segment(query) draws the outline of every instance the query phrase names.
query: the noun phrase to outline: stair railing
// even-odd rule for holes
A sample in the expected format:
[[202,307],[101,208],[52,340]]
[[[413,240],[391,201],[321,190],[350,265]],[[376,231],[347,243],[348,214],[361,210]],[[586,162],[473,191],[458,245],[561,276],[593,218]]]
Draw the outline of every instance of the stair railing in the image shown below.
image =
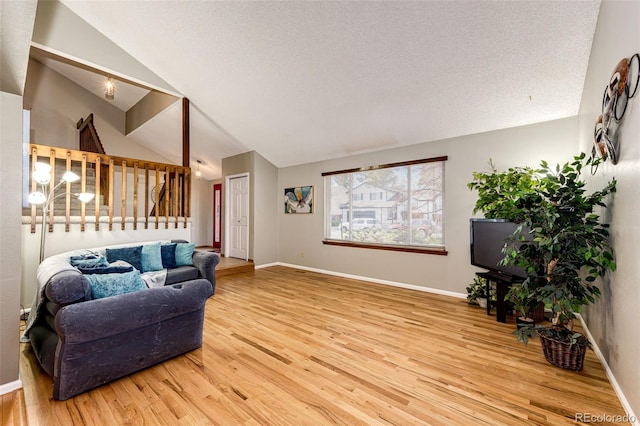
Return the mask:
[[[31,173],[35,168],[35,163],[46,158],[51,166],[52,177],[50,185],[54,186],[59,179],[56,176],[56,160],[63,162],[65,171],[69,171],[74,167],[80,167],[80,192],[85,192],[88,184],[95,185],[95,198],[93,202],[93,211],[96,232],[100,229],[102,197],[107,208],[107,221],[109,231],[113,230],[114,212],[115,207],[114,190],[120,188],[120,207],[121,229],[125,230],[126,219],[133,216],[133,230],[137,229],[139,219],[144,219],[144,229],[148,229],[150,221],[155,223],[155,230],[160,227],[160,217],[164,217],[165,230],[169,228],[169,217],[175,218],[175,229],[181,220],[187,228],[187,219],[190,215],[191,171],[189,167],[130,158],[35,144],[30,144]],[[71,184],[67,184],[67,195],[60,200],[65,203],[65,231],[69,232],[71,219]],[[80,204],[80,231],[85,231],[87,212],[92,206]],[[36,233],[36,205],[31,205],[31,232]],[[53,201],[49,211],[49,232],[53,232],[55,206]],[[167,195],[160,199],[160,187],[169,182],[171,189],[163,192]],[[100,185],[102,172],[107,174],[106,185]],[[155,204],[162,203],[164,208],[153,208],[152,193]],[[36,190],[36,183],[32,179],[32,191]],[[89,169],[95,171],[95,177],[88,174]],[[127,216],[127,211],[132,212],[131,216]],[[128,192],[133,193],[128,198]]]

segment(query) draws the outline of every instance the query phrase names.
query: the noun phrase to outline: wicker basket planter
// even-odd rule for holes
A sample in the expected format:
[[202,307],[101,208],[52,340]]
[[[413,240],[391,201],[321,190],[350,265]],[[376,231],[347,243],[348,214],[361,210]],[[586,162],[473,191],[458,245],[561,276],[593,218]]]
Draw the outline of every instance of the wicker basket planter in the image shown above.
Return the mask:
[[582,370],[588,345],[583,343],[576,343],[564,342],[544,334],[546,330],[540,330],[539,335],[544,355],[546,360],[551,364],[557,367],[570,370],[578,371]]

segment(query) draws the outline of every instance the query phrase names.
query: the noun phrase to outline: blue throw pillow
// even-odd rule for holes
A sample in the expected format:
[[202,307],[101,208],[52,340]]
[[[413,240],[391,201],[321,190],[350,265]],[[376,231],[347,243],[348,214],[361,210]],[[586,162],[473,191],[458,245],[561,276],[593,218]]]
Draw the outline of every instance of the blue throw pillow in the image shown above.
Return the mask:
[[142,272],[158,271],[163,269],[163,266],[161,252],[161,247],[160,242],[156,242],[158,243],[147,244],[142,247],[142,255],[141,259],[142,267]]
[[194,264],[192,258],[195,248],[195,243],[178,243],[176,246],[176,251],[175,255],[176,259],[176,266],[190,266]]
[[72,266],[79,268],[106,267],[110,264],[107,261],[103,256],[95,254],[86,254],[88,255],[71,256],[69,261]]
[[111,248],[107,248],[106,251],[107,262],[112,263],[118,260],[122,260],[130,264],[139,271],[143,271],[142,264],[142,246],[131,246],[133,247]]
[[164,268],[171,269],[176,267],[176,249],[177,243],[171,243],[169,244],[161,244],[161,254],[162,264]]
[[94,299],[102,298],[120,294],[124,294],[141,290],[146,289],[146,286],[140,276],[140,271],[134,270],[126,273],[98,274],[92,274],[86,275],[91,284],[92,295]]
[[77,266],[77,268],[81,273],[86,274],[100,274],[121,273],[130,272],[134,270],[133,266],[128,263],[124,261],[117,261],[110,264],[107,263],[107,266],[93,266],[89,267]]

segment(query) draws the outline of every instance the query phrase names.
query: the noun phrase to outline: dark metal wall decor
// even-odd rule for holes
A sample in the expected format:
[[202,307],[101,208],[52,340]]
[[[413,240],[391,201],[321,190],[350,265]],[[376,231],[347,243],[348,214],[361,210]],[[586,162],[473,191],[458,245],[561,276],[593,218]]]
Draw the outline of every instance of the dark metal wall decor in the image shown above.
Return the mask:
[[[604,161],[610,160],[612,164],[616,164],[618,160],[618,129],[626,111],[629,99],[633,98],[637,92],[640,79],[640,54],[636,53],[629,59],[624,57],[615,68],[608,84],[605,88],[602,103],[602,114],[597,118],[594,130],[593,146],[591,156],[600,158]],[[597,164],[592,167],[591,173],[596,174]]]

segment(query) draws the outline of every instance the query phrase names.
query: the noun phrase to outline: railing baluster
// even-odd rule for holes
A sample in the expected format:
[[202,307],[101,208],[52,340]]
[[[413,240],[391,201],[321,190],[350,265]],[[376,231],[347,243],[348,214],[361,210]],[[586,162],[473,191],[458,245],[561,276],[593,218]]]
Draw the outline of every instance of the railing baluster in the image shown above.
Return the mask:
[[[82,154],[81,161],[81,191],[82,193],[86,192],[86,170],[87,156]],[[81,215],[80,222],[81,232],[84,232],[86,223],[85,224],[86,204],[81,202]]]
[[136,162],[133,166],[133,229],[137,231],[138,204],[138,163]]
[[145,208],[144,206],[145,212],[145,229],[148,229],[149,213],[149,168],[148,163],[145,163]]
[[185,211],[183,212],[184,220],[184,228],[187,228],[188,217],[190,216],[190,207],[191,185],[191,177],[190,170],[186,168],[185,173],[185,177],[184,181],[185,193],[186,194],[184,198],[185,206]]
[[[70,221],[71,199],[71,183],[67,182],[66,186],[65,207],[65,232],[70,232]],[[71,152],[67,150],[66,157],[66,171],[71,171]]]
[[125,230],[126,208],[126,191],[127,187],[126,183],[127,179],[127,163],[124,159],[122,162],[122,171],[121,169],[122,177],[122,183],[121,192],[122,190],[121,199],[121,230]]
[[159,166],[156,166],[155,175],[156,175],[155,186],[155,208],[154,206],[155,214],[155,229],[159,229],[159,211],[160,201],[159,197],[160,191],[159,193],[160,179],[160,173]]
[[[55,168],[56,152],[53,148],[52,150],[51,148],[49,158],[50,158],[51,176],[49,191],[49,194],[53,193],[56,182]],[[53,232],[54,226],[54,217],[55,205],[53,197],[48,207],[49,209],[49,228],[48,232]]]
[[113,158],[109,159],[108,184],[109,189],[108,200],[108,227],[109,231],[113,231],[113,200],[114,178],[114,162]]
[[175,168],[174,183],[174,209],[175,221],[174,226],[177,230],[179,220],[178,220],[180,212],[179,207],[180,194],[179,187],[180,177],[178,167]]
[[169,200],[171,196],[170,174],[170,170],[168,166],[167,166],[165,170],[165,177],[164,175],[165,181],[164,185],[165,189],[165,229],[169,229],[168,228],[169,220],[168,222],[169,214]]
[[101,189],[101,183],[100,185],[101,177],[101,157],[96,156],[94,165],[95,169],[95,202],[94,206],[95,212],[95,230],[99,232],[100,203]]

